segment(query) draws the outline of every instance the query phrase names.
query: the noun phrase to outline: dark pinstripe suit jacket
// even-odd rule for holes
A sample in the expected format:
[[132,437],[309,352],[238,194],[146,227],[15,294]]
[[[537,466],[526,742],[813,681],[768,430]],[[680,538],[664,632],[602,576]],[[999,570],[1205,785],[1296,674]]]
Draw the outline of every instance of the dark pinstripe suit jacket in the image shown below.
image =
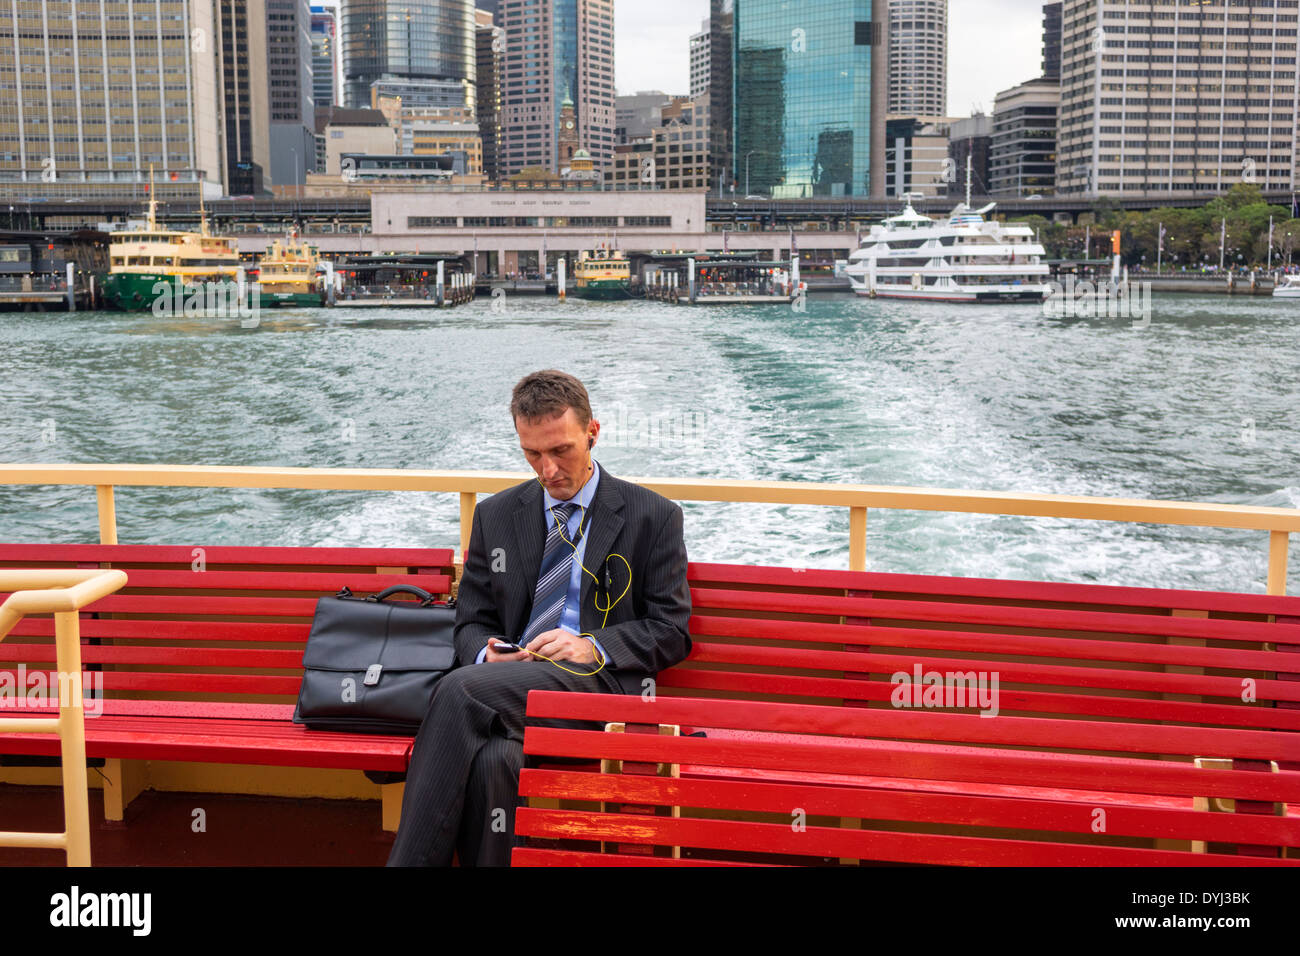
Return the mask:
[[[603,580],[606,567],[612,580],[612,596],[599,594],[590,575],[582,574],[580,622],[583,631],[593,633],[607,653],[614,677],[625,693],[642,693],[642,680],[684,659],[690,650],[688,625],[691,609],[681,507],[638,485],[617,479],[602,467],[596,494],[587,513],[584,566]],[[490,636],[512,641],[522,635],[530,618],[547,528],[540,483],[530,480],[485,499],[475,510],[468,552],[458,592],[455,637],[459,663],[471,665]],[[606,560],[611,553],[624,555],[631,570],[631,587],[610,613],[607,625],[602,628],[603,613],[596,608],[596,597],[603,608],[627,586],[628,569],[619,559]]]

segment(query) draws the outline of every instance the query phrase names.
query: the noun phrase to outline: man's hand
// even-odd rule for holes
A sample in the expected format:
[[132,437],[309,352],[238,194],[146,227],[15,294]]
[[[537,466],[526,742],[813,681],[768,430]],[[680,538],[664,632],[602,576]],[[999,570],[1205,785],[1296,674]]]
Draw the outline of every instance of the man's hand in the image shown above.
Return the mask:
[[596,664],[596,652],[594,646],[589,640],[562,629],[555,629],[543,633],[534,638],[527,646],[529,651],[547,658],[560,661],[571,661],[582,664]]
[[498,653],[494,649],[498,643],[508,643],[495,638],[489,638],[484,662],[494,662],[517,661],[531,659],[531,655],[524,651]]

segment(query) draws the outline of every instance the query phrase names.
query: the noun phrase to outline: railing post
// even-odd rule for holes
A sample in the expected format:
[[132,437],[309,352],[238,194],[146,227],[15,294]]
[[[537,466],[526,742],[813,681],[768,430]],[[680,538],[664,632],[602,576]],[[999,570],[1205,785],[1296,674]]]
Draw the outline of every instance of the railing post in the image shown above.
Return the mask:
[[1267,593],[1271,595],[1285,595],[1287,591],[1287,583],[1289,532],[1274,530],[1270,531]]
[[114,545],[118,543],[115,510],[114,485],[96,485],[100,536],[102,544]]
[[850,570],[863,572],[866,568],[866,553],[867,507],[863,506],[850,507]]
[[460,559],[463,561],[468,549],[474,512],[476,505],[477,494],[473,492],[460,492]]
[[54,615],[58,666],[61,672],[56,678],[57,690],[52,687],[51,691],[59,694],[59,711],[67,866],[87,867],[91,865],[84,715],[84,693],[79,638],[78,611],[59,612]]

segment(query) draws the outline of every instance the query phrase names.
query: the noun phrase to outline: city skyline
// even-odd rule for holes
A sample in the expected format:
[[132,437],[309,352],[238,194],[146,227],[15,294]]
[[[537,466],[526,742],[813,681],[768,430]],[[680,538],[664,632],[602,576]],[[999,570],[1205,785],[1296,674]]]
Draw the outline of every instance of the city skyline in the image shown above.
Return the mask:
[[[1042,0],[956,0],[949,5],[948,100],[950,116],[969,116],[975,104],[990,114],[996,94],[1040,75],[1042,56]],[[661,90],[679,96],[689,93],[689,39],[708,15],[709,0],[660,0],[652,5],[623,2],[615,4],[616,85],[619,96],[646,90]]]

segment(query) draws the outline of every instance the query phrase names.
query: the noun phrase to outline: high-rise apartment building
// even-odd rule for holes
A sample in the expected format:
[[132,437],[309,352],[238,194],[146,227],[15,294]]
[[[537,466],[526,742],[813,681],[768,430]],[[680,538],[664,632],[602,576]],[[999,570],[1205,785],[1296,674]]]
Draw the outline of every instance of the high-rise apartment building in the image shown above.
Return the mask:
[[1061,89],[1055,79],[1043,76],[997,94],[994,105],[992,138],[989,155],[989,194],[1022,197],[1033,195],[1047,196],[1054,194],[1057,165],[1057,121]]
[[1043,8],[1043,49],[1042,70],[1043,76],[1059,80],[1061,69],[1061,51],[1063,2],[1046,3]]
[[152,166],[159,196],[196,197],[203,182],[216,194],[223,181],[222,131],[219,125],[218,53],[213,0],[160,0],[148,4],[111,0],[50,0],[46,2],[8,2],[0,10],[0,197],[99,198],[121,195],[141,198]]
[[494,15],[480,5],[476,12],[476,72],[477,116],[482,152],[483,173],[491,180],[499,179],[498,145],[500,117],[500,68],[505,46],[505,30],[494,23]]
[[335,106],[338,99],[337,40],[337,17],[334,8],[320,6],[311,6],[312,80],[313,106],[317,109]]
[[1056,182],[1058,193],[1085,195],[1226,190],[1239,181],[1274,190],[1295,188],[1297,0],[1127,0],[1064,0],[1061,90]]
[[459,106],[475,110],[475,24],[473,0],[343,0],[341,13],[345,104],[350,108],[364,108],[370,104],[372,82],[383,79],[414,79],[447,80],[458,82],[464,94]]
[[312,69],[311,14],[309,0],[265,0],[267,11],[267,44],[272,178],[275,184],[293,186],[305,183],[305,174],[314,168],[314,110]]
[[890,115],[940,117],[947,115],[947,0],[888,0],[889,14],[889,80],[888,111]]
[[735,36],[732,177],[747,192],[784,197],[859,195],[884,196],[884,136],[888,10],[885,0],[822,0],[811,17],[802,6],[782,0],[743,0],[734,7]]
[[[505,47],[500,74],[501,90],[500,135],[498,142],[500,172],[504,177],[529,167],[542,167],[557,173],[560,168],[558,141],[562,122],[574,122],[580,147],[589,153],[597,171],[601,173],[613,155],[615,116],[613,0],[499,0],[498,22],[505,31]],[[567,97],[574,105],[573,119],[562,120],[563,103]]]

